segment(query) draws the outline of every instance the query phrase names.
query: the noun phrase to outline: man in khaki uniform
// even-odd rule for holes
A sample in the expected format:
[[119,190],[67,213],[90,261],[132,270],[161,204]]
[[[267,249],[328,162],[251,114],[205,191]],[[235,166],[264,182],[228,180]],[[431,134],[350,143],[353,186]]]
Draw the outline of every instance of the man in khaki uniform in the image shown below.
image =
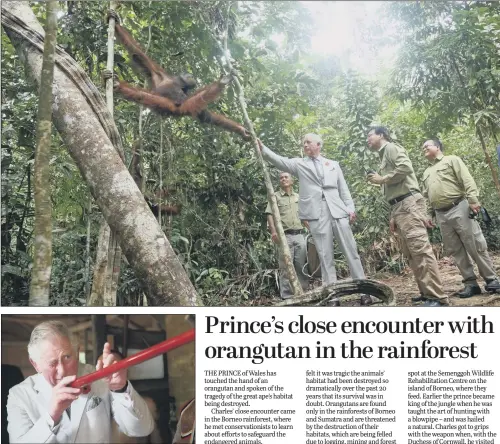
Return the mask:
[[425,171],[423,175],[423,194],[427,199],[429,206],[429,213],[432,219],[432,211],[435,211],[437,221],[440,227],[445,248],[454,258],[462,276],[465,288],[456,294],[462,298],[468,298],[481,293],[470,257],[476,262],[480,274],[486,282],[485,289],[492,292],[500,291],[500,285],[491,260],[487,251],[487,244],[477,221],[468,217],[471,209],[476,215],[480,210],[481,206],[478,199],[478,190],[475,182],[464,163],[459,157],[452,155],[444,156],[441,142],[436,139],[427,141],[423,144],[424,156],[432,163]]
[[[286,172],[280,172],[280,189],[275,194],[277,201],[282,224],[284,229],[292,260],[300,283],[305,292],[308,288],[308,277],[304,274],[302,270],[307,260],[307,249],[303,226],[298,216],[298,209],[299,195],[292,190],[293,180],[290,174]],[[279,270],[280,294],[283,300],[293,297],[293,292],[287,274],[284,259],[281,253],[279,255]],[[278,243],[278,236],[275,227],[270,204],[268,203],[265,212],[267,214],[268,226],[273,242]]]
[[428,224],[425,200],[419,190],[419,186],[410,160],[405,150],[397,144],[391,143],[387,129],[383,127],[375,127],[368,132],[367,141],[370,150],[378,152],[381,160],[380,169],[381,175],[375,173],[367,175],[367,180],[372,183],[381,185],[386,199],[392,207],[390,218],[390,227],[392,232],[397,231],[402,243],[403,252],[408,259],[420,292],[420,296],[412,299],[415,302],[425,301],[424,305],[432,307],[445,306],[449,304],[447,295],[444,293],[438,269],[438,265],[428,238],[427,230]]

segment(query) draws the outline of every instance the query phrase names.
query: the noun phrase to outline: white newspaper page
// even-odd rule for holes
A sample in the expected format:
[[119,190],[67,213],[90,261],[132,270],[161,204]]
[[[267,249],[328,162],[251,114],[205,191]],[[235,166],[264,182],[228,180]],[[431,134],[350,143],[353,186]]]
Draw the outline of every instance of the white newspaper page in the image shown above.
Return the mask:
[[499,344],[500,310],[480,308],[449,308],[437,309],[415,308],[305,308],[234,308],[204,311],[204,315],[197,316],[197,396],[202,398],[197,404],[197,441],[206,444],[252,444],[277,443],[331,444],[500,444],[500,411],[498,399],[500,383]]

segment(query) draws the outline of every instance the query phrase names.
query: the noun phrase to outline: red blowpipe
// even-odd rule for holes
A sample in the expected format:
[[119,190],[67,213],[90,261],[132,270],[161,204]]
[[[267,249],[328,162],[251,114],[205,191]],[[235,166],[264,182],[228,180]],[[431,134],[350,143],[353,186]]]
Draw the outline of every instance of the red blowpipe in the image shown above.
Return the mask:
[[76,379],[68,386],[75,388],[82,388],[84,393],[90,391],[90,384],[96,381],[112,374],[118,371],[138,364],[179,347],[187,343],[194,341],[195,337],[195,329],[192,329],[186,332],[143,350],[137,353],[100,370],[80,377]]

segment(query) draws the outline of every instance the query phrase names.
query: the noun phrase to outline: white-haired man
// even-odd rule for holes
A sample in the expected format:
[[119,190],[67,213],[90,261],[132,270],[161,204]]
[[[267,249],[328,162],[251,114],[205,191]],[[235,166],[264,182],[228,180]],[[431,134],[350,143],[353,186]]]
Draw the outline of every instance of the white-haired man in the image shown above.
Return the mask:
[[[116,422],[122,431],[129,436],[145,436],[150,434],[154,427],[154,422],[146,404],[127,379],[126,370],[119,371],[107,378],[91,383],[90,393],[85,393],[80,389],[68,387],[70,383],[79,376],[95,371],[92,365],[79,364],[77,347],[72,344],[69,332],[65,324],[59,321],[47,321],[36,326],[32,332],[28,347],[29,359],[38,374],[30,377],[10,390],[7,403],[8,430],[11,443],[83,443],[110,442],[112,417]],[[97,369],[105,368],[116,361],[110,349],[110,345],[105,343],[103,353],[103,360],[98,363]]]
[[[305,158],[287,158],[278,155],[258,141],[263,157],[280,170],[288,172],[299,178],[299,217],[308,227],[314,239],[320,261],[323,285],[329,285],[337,281],[334,259],[334,251],[333,242],[335,237],[342,252],[345,256],[353,279],[364,279],[365,276],[350,225],[356,220],[355,208],[340,166],[338,162],[327,159],[320,154],[323,142],[319,135],[310,133],[305,135],[303,139]],[[372,301],[370,295],[361,295],[360,305],[370,305]],[[332,306],[340,306],[339,299],[331,301]]]

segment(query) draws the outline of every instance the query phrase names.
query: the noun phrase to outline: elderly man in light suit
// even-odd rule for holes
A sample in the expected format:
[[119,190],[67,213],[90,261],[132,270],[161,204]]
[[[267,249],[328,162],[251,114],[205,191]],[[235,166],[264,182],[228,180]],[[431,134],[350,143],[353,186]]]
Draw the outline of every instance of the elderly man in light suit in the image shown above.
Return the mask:
[[[92,366],[79,363],[77,349],[71,343],[67,327],[60,321],[48,321],[40,324],[33,330],[28,348],[30,359],[38,374],[28,378],[10,390],[7,403],[8,430],[11,443],[85,443],[110,442],[113,419],[127,436],[148,436],[153,431],[154,421],[146,404],[127,379],[127,371],[123,370],[115,373],[109,377],[92,383],[89,393],[83,393],[81,389],[68,387],[70,383],[80,376],[95,370]],[[110,350],[110,345],[106,342],[103,352],[103,359],[98,365],[98,369],[111,365],[115,359]]]
[[[354,204],[338,162],[327,159],[320,154],[322,143],[321,137],[316,134],[306,134],[303,140],[305,158],[285,158],[274,153],[259,140],[259,145],[264,158],[280,170],[288,172],[299,178],[299,217],[308,227],[314,239],[321,265],[323,285],[329,285],[337,281],[334,259],[333,241],[335,236],[341,250],[345,256],[353,279],[364,279],[365,276],[350,225],[356,218]],[[370,305],[372,301],[370,295],[361,295],[360,305]],[[339,299],[331,301],[331,306],[340,306]]]

